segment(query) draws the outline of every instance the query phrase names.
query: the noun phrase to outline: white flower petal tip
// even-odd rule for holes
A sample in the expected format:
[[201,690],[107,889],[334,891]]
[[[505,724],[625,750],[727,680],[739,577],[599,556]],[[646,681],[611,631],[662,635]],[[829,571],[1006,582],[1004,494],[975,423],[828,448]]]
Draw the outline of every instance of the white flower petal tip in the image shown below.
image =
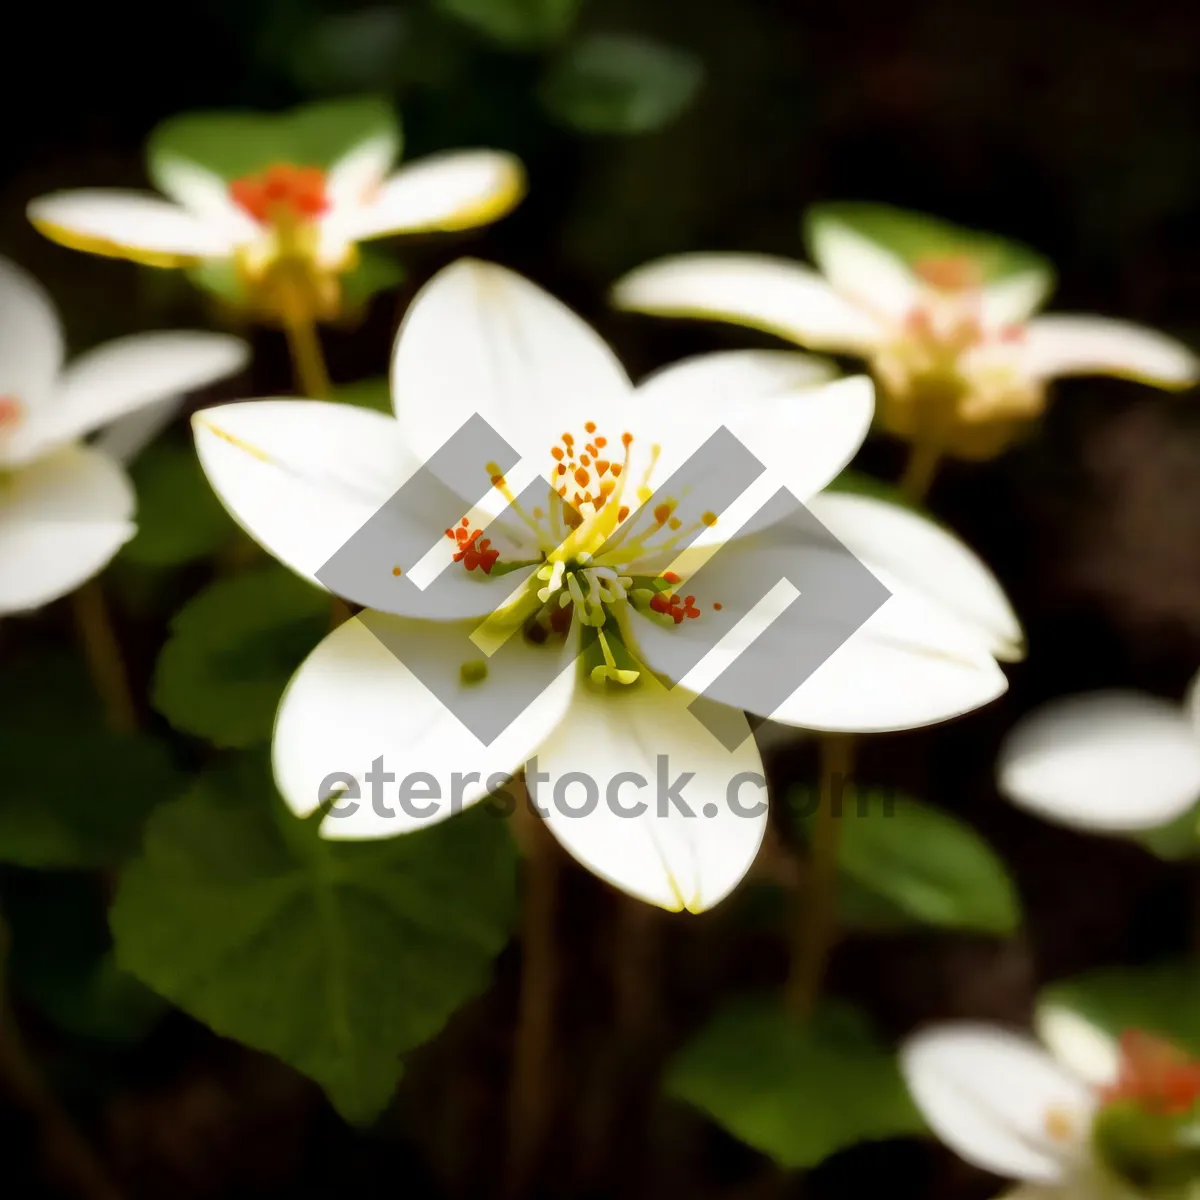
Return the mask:
[[424,285],[407,312],[394,348],[391,371],[392,394],[400,427],[416,452],[426,460],[476,413],[484,419],[520,453],[533,456],[542,464],[564,429],[575,429],[592,420],[621,420],[620,411],[633,392],[627,374],[608,346],[577,314],[532,282],[500,266],[465,257],[444,268]]
[[1061,1067],[1031,1039],[1000,1028],[965,1022],[934,1026],[910,1038],[901,1048],[900,1066],[911,1095],[936,1135],[964,1159],[983,1169],[1014,1179],[1052,1186],[1066,1181],[1084,1149],[1095,1102],[1088,1086]]
[[64,351],[61,327],[53,302],[43,287],[29,274],[14,263],[0,257],[0,397],[15,401],[31,412],[39,408],[50,394],[62,364]]
[[1026,327],[1023,350],[1026,369],[1039,378],[1086,374],[1113,375],[1172,390],[1192,388],[1200,378],[1200,358],[1181,342],[1157,331],[1116,319],[1068,314],[1049,314],[1034,319]]
[[36,199],[27,206],[27,215],[36,228],[51,240],[68,247],[110,257],[127,258],[148,265],[163,267],[188,266],[207,258],[227,256],[235,244],[229,236],[214,225],[153,194],[111,189],[60,191]]
[[415,466],[395,421],[384,414],[343,404],[306,400],[266,399],[217,406],[194,413],[192,425],[199,460],[212,487],[234,519],[260,544],[291,569],[310,579],[390,499]]
[[1001,661],[1019,661],[1025,657],[1025,634],[999,582],[984,562],[965,543],[933,521],[898,505],[873,497],[827,490],[809,502],[809,509],[865,564],[885,571],[943,606],[965,625],[980,632],[994,657]]
[[1038,1036],[1056,1059],[1093,1087],[1104,1087],[1117,1081],[1120,1069],[1120,1053],[1118,1041],[1077,1012],[1053,1002],[1044,1002],[1036,1008],[1034,1023]]
[[883,342],[887,327],[837,293],[816,271],[797,261],[762,255],[727,253],[676,255],[635,269],[616,283],[609,297],[614,307],[654,315],[728,321],[764,330],[818,350],[864,353]]
[[1015,804],[1045,818],[1080,829],[1114,833],[1155,828],[1177,818],[1200,798],[1200,740],[1183,709],[1158,698],[1129,692],[1101,692],[1063,698],[1049,703],[1025,717],[1011,730],[1001,748],[997,768],[999,789]]
[[172,397],[182,397],[202,387],[235,374],[249,362],[250,348],[240,339],[224,334],[195,331],[162,331],[119,338],[88,351],[69,364],[62,373],[52,400],[35,411],[25,426],[18,429],[9,449],[18,457],[26,460],[109,424],[136,411]]
[[765,834],[767,815],[766,784],[759,753],[742,712],[721,710],[729,733],[746,734],[731,751],[689,707],[695,698],[681,689],[667,690],[647,673],[633,687],[581,685],[567,717],[538,750],[537,761],[527,766],[526,781],[552,833],[572,856],[594,874],[633,897],[670,911],[704,912],[728,896],[749,871]]
[[0,615],[36,609],[69,593],[103,569],[136,529],[133,519],[135,503],[133,487],[121,467],[104,454],[83,445],[64,448],[12,473],[0,486]]
[[380,185],[373,198],[347,218],[345,233],[355,241],[401,233],[463,231],[497,221],[518,205],[524,196],[528,185],[521,161],[504,151],[468,150],[435,154],[402,168]]

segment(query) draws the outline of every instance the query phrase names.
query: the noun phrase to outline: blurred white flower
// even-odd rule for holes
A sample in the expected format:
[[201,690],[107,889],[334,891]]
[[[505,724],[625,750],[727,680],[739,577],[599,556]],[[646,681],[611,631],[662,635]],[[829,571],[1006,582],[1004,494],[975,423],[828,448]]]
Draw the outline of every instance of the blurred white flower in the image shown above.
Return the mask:
[[440,153],[391,171],[400,145],[394,127],[351,146],[328,170],[287,161],[287,152],[255,173],[229,182],[207,167],[177,153],[157,163],[156,177],[167,199],[145,192],[111,189],[57,191],[32,201],[27,214],[42,233],[65,246],[162,267],[187,267],[209,262],[231,262],[249,296],[272,316],[334,318],[340,309],[339,276],[358,265],[357,244],[392,234],[463,230],[494,221],[509,211],[525,192],[523,168],[513,155],[488,149]]
[[[812,349],[862,356],[868,361],[879,385],[878,412],[881,425],[894,434],[964,458],[989,458],[1010,443],[1020,427],[1044,409],[1046,383],[1054,377],[1084,374],[1124,376],[1166,388],[1187,388],[1200,377],[1200,359],[1175,340],[1137,325],[1101,317],[1058,314],[1035,316],[1053,283],[1049,270],[1024,269],[993,282],[986,282],[981,262],[967,253],[906,260],[835,216],[826,216],[812,226],[812,250],[820,272],[800,262],[770,256],[733,253],[688,253],[638,267],[615,286],[614,301],[621,308],[658,315],[717,319],[760,328]],[[894,213],[898,219],[921,221],[916,215]]]
[[247,362],[247,346],[231,336],[200,332],[161,332],[125,337],[95,348],[64,367],[62,330],[48,295],[24,270],[0,259],[0,614],[36,608],[69,592],[100,571],[135,531],[133,490],[125,471],[111,455],[81,442],[83,436],[138,409],[233,374]]
[[1128,1030],[1117,1043],[1092,1026],[1051,1020],[1041,1025],[1055,1055],[1030,1038],[998,1027],[964,1022],[934,1026],[910,1038],[901,1049],[901,1067],[912,1096],[934,1133],[965,1160],[984,1170],[1022,1183],[1008,1200],[1131,1200],[1141,1197],[1186,1200],[1200,1183],[1195,1154],[1200,1065],[1156,1036]]
[[1166,825],[1194,806],[1200,798],[1200,676],[1192,685],[1183,707],[1149,695],[1120,691],[1087,693],[1054,700],[1026,715],[1010,730],[1001,747],[996,769],[1000,791],[1015,804],[1053,821],[1082,829],[1110,832],[1142,831]]

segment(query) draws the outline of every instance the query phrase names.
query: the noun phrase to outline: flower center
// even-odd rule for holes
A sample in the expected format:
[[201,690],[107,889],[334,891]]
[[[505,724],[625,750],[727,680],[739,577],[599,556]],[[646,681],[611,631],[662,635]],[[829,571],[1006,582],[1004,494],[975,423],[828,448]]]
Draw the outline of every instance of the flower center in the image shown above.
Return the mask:
[[1189,1111],[1200,1098],[1200,1061],[1192,1060],[1172,1044],[1143,1031],[1129,1030],[1122,1035],[1120,1043],[1120,1067],[1117,1082],[1101,1090],[1101,1099],[1104,1105],[1130,1101],[1149,1111],[1170,1115],[1177,1115]]
[[1200,1063],[1165,1041],[1142,1031],[1128,1031],[1121,1037],[1119,1074],[1115,1083],[1099,1090],[1101,1105],[1093,1124],[1092,1141],[1098,1160],[1141,1195],[1166,1199],[1190,1195],[1200,1178]]
[[[658,569],[694,536],[718,521],[711,511],[687,525],[677,514],[681,497],[658,496],[649,484],[661,449],[653,444],[639,480],[632,478],[633,433],[626,431],[613,440],[598,432],[597,424],[589,420],[578,434],[566,430],[550,449],[550,481],[546,505],[526,511],[496,464],[488,464],[489,481],[535,536],[538,556],[524,624],[525,635],[538,643],[568,630],[575,619],[585,628],[597,660],[591,678],[631,684],[640,672],[624,647],[614,613],[630,606],[664,626],[676,626],[701,615],[694,595],[680,595],[674,590],[683,578],[669,569]],[[456,544],[452,559],[468,570],[491,574],[521,564],[504,562],[501,550],[467,516],[444,534]],[[640,565],[651,558],[656,566]]]
[[278,163],[270,166],[260,173],[236,179],[229,186],[230,195],[235,204],[261,224],[291,226],[306,223],[325,212],[329,206],[324,172],[315,167]]
[[23,415],[23,405],[15,397],[0,395],[0,437],[10,434],[21,422]]

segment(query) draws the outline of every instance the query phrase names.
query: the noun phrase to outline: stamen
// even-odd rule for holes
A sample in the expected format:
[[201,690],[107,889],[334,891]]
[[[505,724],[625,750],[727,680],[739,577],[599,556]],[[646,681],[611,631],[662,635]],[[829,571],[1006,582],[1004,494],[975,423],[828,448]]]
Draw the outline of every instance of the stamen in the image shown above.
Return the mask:
[[261,224],[309,222],[327,211],[329,206],[324,172],[317,167],[278,163],[270,166],[263,172],[242,177],[229,183],[229,194],[234,203]]

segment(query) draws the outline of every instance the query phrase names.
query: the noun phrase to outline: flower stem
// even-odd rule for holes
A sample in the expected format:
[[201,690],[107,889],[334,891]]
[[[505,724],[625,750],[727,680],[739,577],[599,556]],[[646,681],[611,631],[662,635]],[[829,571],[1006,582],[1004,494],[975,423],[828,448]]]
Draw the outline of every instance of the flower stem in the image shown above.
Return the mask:
[[312,399],[330,399],[332,388],[314,319],[304,306],[294,303],[282,303],[281,314],[296,381],[303,395]]
[[898,485],[900,492],[909,500],[915,503],[924,500],[933,482],[942,458],[942,453],[938,442],[932,439],[919,439],[913,442],[905,468]]
[[94,687],[103,705],[108,725],[115,733],[136,733],[139,722],[120,645],[113,628],[107,605],[99,582],[92,578],[72,594],[73,614],[80,643]]
[[[7,997],[0,994],[0,1085],[18,1105],[35,1118],[43,1155],[60,1184],[80,1200],[122,1200],[122,1195],[111,1179],[106,1169],[55,1097],[48,1083],[24,1044]],[[0,983],[2,987],[8,936],[0,929]]]
[[509,1155],[506,1193],[511,1197],[527,1196],[545,1138],[553,1100],[550,1073],[552,1062],[556,978],[555,957],[555,915],[559,868],[557,845],[523,793],[515,814],[517,836],[525,851],[521,975],[509,1102]]
[[821,736],[819,748],[820,772],[818,806],[811,835],[808,873],[799,891],[799,907],[794,930],[795,938],[786,995],[787,1008],[798,1021],[806,1021],[814,1011],[837,929],[838,854],[842,816],[841,797],[852,766],[852,739],[844,734]]

